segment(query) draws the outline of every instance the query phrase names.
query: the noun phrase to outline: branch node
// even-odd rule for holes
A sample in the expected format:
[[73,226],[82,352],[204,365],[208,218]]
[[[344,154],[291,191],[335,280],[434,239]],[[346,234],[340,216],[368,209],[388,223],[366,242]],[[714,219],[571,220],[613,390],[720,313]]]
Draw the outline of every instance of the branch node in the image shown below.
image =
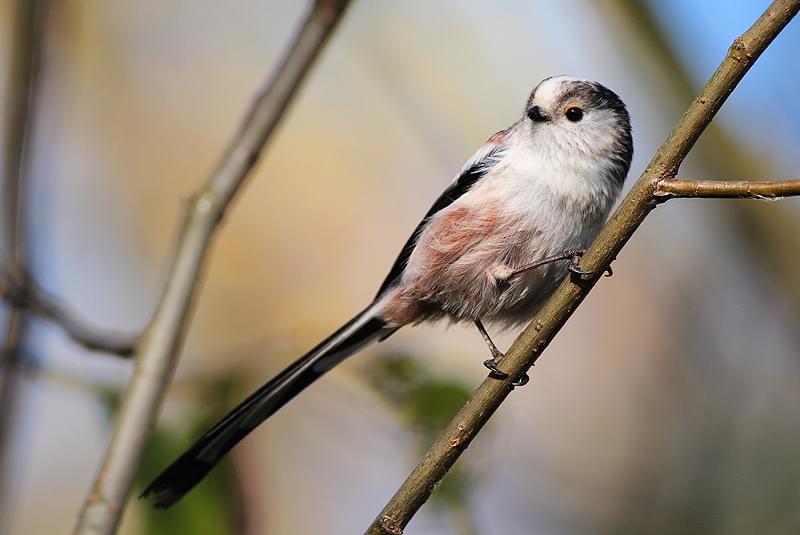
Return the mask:
[[403,535],[403,528],[396,520],[391,517],[387,515],[383,515],[380,521],[380,527],[383,533],[387,535]]
[[729,49],[729,54],[730,58],[737,62],[743,62],[746,64],[752,60],[752,53],[750,52],[746,43],[740,35],[733,42]]

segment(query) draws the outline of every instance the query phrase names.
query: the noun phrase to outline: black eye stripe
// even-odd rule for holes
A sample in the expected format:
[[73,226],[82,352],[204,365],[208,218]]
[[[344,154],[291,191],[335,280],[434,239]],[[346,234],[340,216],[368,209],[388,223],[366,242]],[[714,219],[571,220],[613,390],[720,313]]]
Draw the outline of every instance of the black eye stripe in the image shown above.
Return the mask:
[[609,110],[621,117],[627,117],[627,112],[623,103],[615,93],[607,88],[596,82],[573,82],[561,97],[560,102],[561,105],[570,105],[572,101],[581,103],[585,110]]

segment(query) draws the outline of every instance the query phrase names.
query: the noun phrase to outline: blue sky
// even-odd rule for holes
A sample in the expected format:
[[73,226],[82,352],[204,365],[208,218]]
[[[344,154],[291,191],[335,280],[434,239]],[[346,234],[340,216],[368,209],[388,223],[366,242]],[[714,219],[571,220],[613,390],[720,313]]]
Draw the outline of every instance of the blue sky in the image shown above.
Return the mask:
[[[792,135],[791,145],[800,144],[800,103],[798,89],[800,82],[800,64],[797,59],[800,48],[800,26],[795,23],[788,26],[768,49],[737,88],[727,107],[724,117],[732,117],[743,127],[754,123],[759,126],[775,125]],[[694,75],[698,85],[704,82],[725,54],[729,44],[755,20],[770,2],[764,1],[742,0],[709,0],[701,2],[689,0],[672,0],[668,2],[650,0],[651,5],[664,23],[670,25],[669,35]],[[760,132],[745,130],[745,135],[754,140],[761,138]],[[800,157],[796,154],[787,154],[790,164],[800,164]],[[756,109],[752,108],[755,102],[762,104]]]

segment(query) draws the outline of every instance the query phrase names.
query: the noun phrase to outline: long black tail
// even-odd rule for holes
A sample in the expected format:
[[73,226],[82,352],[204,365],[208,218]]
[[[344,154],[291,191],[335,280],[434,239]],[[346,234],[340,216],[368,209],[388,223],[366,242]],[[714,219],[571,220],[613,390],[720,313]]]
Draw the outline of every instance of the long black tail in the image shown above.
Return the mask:
[[231,448],[260,424],[300,392],[333,367],[369,343],[389,336],[397,328],[388,326],[377,314],[378,303],[374,303],[253,393],[206,433],[180,457],[169,466],[145,489],[140,498],[145,498],[153,495],[155,508],[167,508],[171,506],[203,479]]

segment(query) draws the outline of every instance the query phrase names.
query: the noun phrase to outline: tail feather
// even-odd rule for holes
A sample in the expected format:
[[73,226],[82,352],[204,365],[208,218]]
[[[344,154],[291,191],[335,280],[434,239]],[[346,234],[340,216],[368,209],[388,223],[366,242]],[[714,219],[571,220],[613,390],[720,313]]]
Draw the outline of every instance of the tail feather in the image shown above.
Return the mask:
[[310,351],[298,359],[248,397],[206,433],[180,457],[167,468],[145,489],[140,498],[154,497],[154,505],[158,508],[169,508],[204,478],[226,453],[248,434],[300,392],[333,367],[369,343],[384,339],[397,329],[386,324],[377,313],[378,304],[373,303]]

